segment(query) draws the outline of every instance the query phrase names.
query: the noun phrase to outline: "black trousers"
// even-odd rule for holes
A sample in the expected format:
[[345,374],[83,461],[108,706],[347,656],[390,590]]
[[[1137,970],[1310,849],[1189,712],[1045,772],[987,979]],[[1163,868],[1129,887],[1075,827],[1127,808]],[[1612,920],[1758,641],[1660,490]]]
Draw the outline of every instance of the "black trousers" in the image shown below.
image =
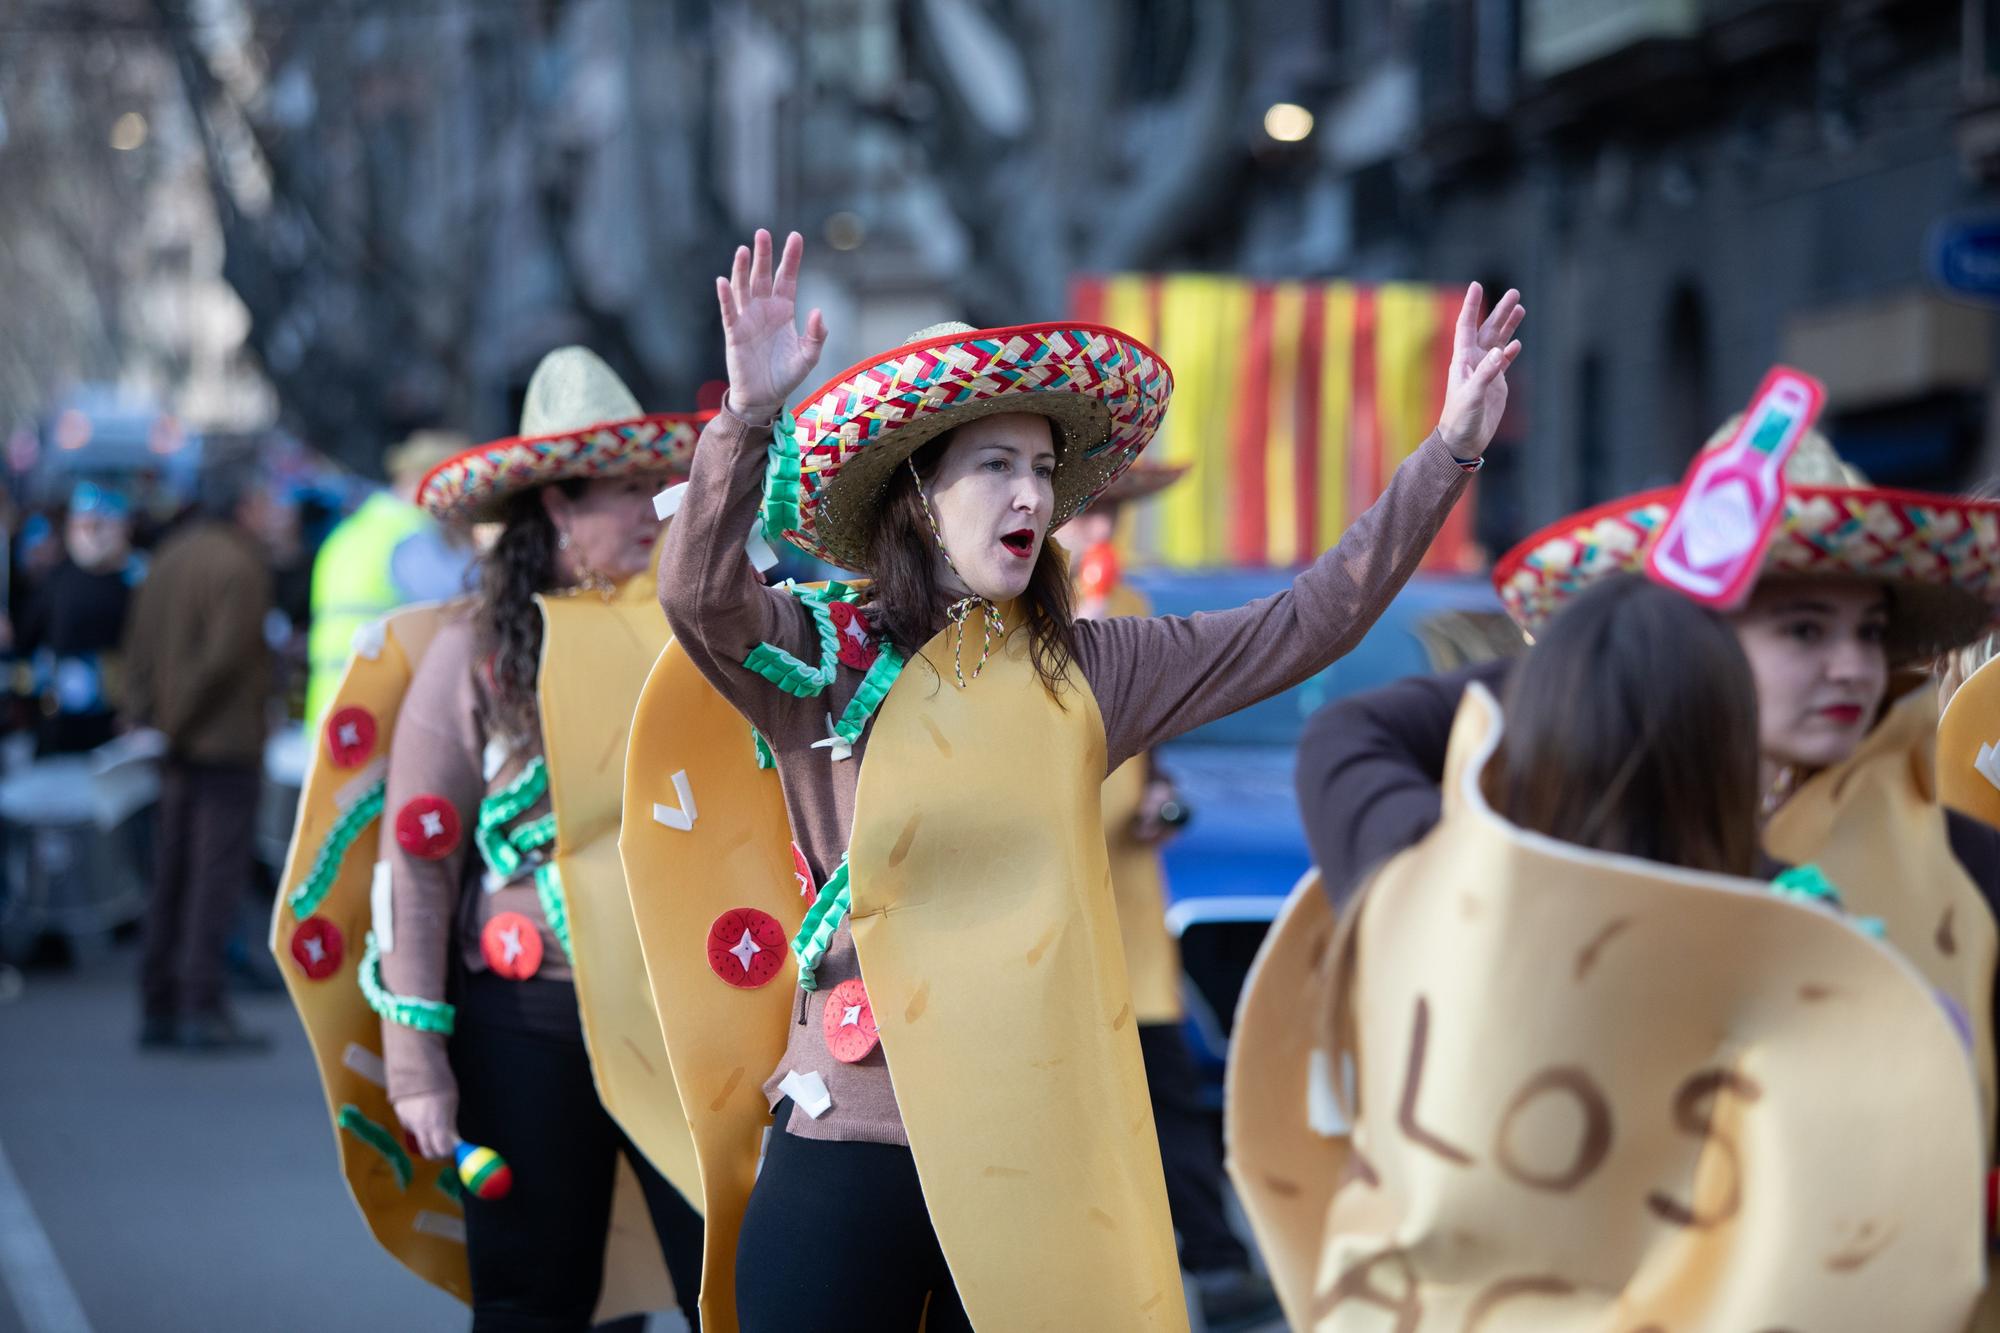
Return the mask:
[[258,767],[195,763],[171,758],[163,765],[155,840],[156,868],[144,922],[141,985],[145,1015],[150,1018],[202,1016],[222,1010],[224,953],[239,904],[249,884],[253,866],[255,821],[261,777]]
[[459,1087],[458,1129],[464,1140],[495,1149],[511,1167],[514,1187],[502,1201],[465,1200],[474,1333],[578,1333],[589,1328],[600,1291],[618,1156],[624,1154],[640,1181],[682,1309],[695,1327],[702,1249],[702,1219],[631,1143],[599,1102],[582,1038],[479,1019],[480,984],[465,987],[449,1054]]
[[738,1241],[736,1293],[741,1333],[915,1333],[929,1308],[925,1333],[971,1333],[926,1207],[910,1149],[897,1145],[803,1139],[784,1132],[792,1102],[782,1101]]
[[1161,1154],[1171,1218],[1180,1238],[1181,1267],[1196,1273],[1248,1267],[1248,1253],[1227,1224],[1223,1201],[1223,1169],[1217,1116],[1194,1095],[1200,1079],[1182,1029],[1176,1024],[1141,1025],[1138,1030]]

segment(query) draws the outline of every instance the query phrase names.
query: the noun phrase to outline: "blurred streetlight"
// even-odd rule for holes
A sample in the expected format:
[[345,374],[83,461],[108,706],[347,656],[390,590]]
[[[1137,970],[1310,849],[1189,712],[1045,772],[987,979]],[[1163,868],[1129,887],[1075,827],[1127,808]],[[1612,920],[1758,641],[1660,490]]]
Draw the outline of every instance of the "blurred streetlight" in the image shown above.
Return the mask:
[[824,226],[825,239],[830,247],[838,251],[851,251],[860,247],[866,236],[866,224],[858,214],[850,211],[842,211],[831,214],[826,220]]
[[130,111],[118,116],[111,129],[109,139],[110,146],[117,151],[130,151],[138,149],[146,142],[149,131],[148,123],[143,115],[135,111]]
[[1311,134],[1314,127],[1314,117],[1310,110],[1296,103],[1280,102],[1274,104],[1266,111],[1263,122],[1265,132],[1273,140],[1283,143],[1299,143]]

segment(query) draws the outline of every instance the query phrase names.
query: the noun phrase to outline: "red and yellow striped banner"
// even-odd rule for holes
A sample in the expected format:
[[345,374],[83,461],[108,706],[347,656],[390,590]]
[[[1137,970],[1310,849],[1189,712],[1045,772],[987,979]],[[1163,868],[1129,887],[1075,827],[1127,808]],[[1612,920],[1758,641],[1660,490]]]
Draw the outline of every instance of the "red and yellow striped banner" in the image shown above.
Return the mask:
[[[1194,474],[1133,514],[1123,540],[1139,560],[1178,567],[1304,564],[1333,543],[1434,425],[1441,407],[1453,324],[1464,289],[1400,283],[1260,282],[1207,274],[1122,274],[1077,279],[1071,290],[1074,317],[1115,326],[1155,348],[1174,370],[1176,390],[1163,430],[1148,452],[1158,461],[1194,464]],[[1460,570],[1473,565],[1470,498],[1460,505],[1426,559],[1426,568]]]

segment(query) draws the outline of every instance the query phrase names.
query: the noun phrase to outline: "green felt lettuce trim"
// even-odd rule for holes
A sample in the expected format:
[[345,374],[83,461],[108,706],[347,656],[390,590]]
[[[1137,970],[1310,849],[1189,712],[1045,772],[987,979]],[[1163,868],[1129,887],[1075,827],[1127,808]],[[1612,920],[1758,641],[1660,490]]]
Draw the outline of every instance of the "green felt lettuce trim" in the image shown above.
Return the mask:
[[383,1019],[411,1029],[449,1036],[455,1027],[455,1007],[447,1002],[395,995],[384,987],[380,974],[380,949],[374,931],[367,932],[363,958],[359,970],[359,984],[368,1006]]
[[796,435],[796,419],[788,409],[776,421],[769,449],[762,508],[763,533],[767,540],[785,540],[785,533],[802,530],[801,504],[802,496],[801,454]]
[[554,861],[549,861],[536,869],[534,881],[539,903],[548,926],[568,959],[574,959],[567,916],[566,902],[559,872]]
[[542,843],[522,844],[522,835],[538,826],[534,823],[510,837],[502,832],[503,827],[539,802],[547,792],[547,772],[544,760],[538,756],[505,788],[486,797],[480,804],[475,842],[487,867],[502,879],[509,879],[519,872],[523,853],[554,839],[553,816],[548,816],[548,837]]
[[338,817],[319,848],[307,876],[289,895],[288,902],[297,919],[303,920],[314,913],[334,884],[349,849],[366,826],[380,815],[385,803],[386,783],[379,779]]
[[[1815,903],[1845,914],[1844,904],[1838,888],[1817,864],[1809,863],[1782,871],[1772,882],[1772,890],[1780,896]],[[1885,925],[1880,918],[1849,916],[1848,921],[1858,930],[1878,940],[1886,937]]]
[[455,1168],[448,1163],[440,1172],[435,1182],[436,1189],[462,1206],[466,1198],[466,1192],[457,1175]]
[[753,726],[751,732],[753,742],[756,767],[760,770],[775,769],[775,755],[767,739]]
[[790,945],[799,965],[799,988],[809,992],[817,990],[816,970],[839,927],[849,914],[851,903],[849,866],[846,856],[820,890]]
[[513,830],[508,839],[510,846],[522,853],[531,853],[553,844],[556,839],[557,825],[556,816],[552,812]]
[[407,1151],[390,1131],[368,1117],[352,1104],[344,1104],[338,1109],[337,1122],[341,1129],[354,1135],[358,1140],[378,1153],[393,1169],[400,1189],[407,1190],[413,1176],[413,1164]]
[[819,666],[812,667],[778,646],[765,642],[753,649],[743,664],[747,669],[761,676],[785,692],[801,698],[817,697],[832,683],[837,670],[838,636],[825,602],[804,595],[795,590],[812,614],[821,648]]
[[878,657],[867,671],[839,721],[834,724],[834,731],[850,748],[855,745],[868,722],[879,707],[904,668],[906,659],[895,645],[885,642],[880,645]]

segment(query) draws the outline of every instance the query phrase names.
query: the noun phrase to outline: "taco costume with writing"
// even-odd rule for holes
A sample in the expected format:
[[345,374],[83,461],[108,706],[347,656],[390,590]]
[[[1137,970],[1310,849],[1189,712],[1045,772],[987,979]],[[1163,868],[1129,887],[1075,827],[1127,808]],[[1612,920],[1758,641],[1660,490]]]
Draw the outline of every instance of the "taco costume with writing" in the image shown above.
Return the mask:
[[[1781,863],[1819,865],[1836,884],[1849,911],[1884,921],[1888,939],[1969,1019],[1985,1106],[1995,1107],[1993,976],[2000,943],[1989,898],[2000,885],[1976,883],[1953,854],[1934,776],[1935,694],[1927,686],[1890,706],[1859,750],[1844,763],[1808,778],[1768,820],[1764,848]],[[1971,642],[1991,626],[2000,603],[2000,503],[1872,487],[1815,432],[1802,441],[1785,468],[1785,513],[1766,553],[1760,578],[1841,579],[1881,583],[1889,591],[1889,657],[1892,668],[1922,666],[1940,652]],[[1511,615],[1530,635],[1578,593],[1609,573],[1642,568],[1649,543],[1664,522],[1677,493],[1669,488],[1618,499],[1555,524],[1515,548],[1497,564],[1493,580]],[[1706,446],[1718,447],[1731,436],[1732,420]]]
[[[535,1282],[561,1273],[569,1318],[606,1318],[673,1305],[669,1266],[680,1268],[690,1311],[698,1270],[700,1218],[674,1190],[699,1197],[693,1152],[653,1015],[616,851],[628,708],[665,637],[644,578],[619,590],[575,590],[538,597],[544,635],[531,732],[508,725],[496,709],[493,665],[468,602],[397,611],[363,638],[321,725],[273,925],[272,945],[314,1046],[349,1187],[377,1239],[417,1274],[478,1307],[499,1299],[537,1308],[509,1284],[530,1266],[506,1261],[524,1248],[536,1254]],[[555,480],[683,472],[698,424],[691,416],[644,415],[609,370],[581,348],[548,356],[529,386],[521,434],[447,459],[426,481],[420,499],[437,516],[501,519],[508,499]],[[457,1130],[474,1150],[467,1170],[419,1158],[400,1126],[391,1099],[455,1094]]]
[[1922,973],[1838,913],[1771,893],[1766,885],[1577,848],[1512,827],[1486,806],[1478,776],[1499,742],[1502,720],[1490,694],[1469,690],[1452,736],[1441,822],[1421,843],[1383,868],[1337,928],[1326,896],[1309,880],[1294,892],[1247,982],[1229,1074],[1230,1164],[1295,1328],[1432,1330],[1837,1329],[1956,1330],[1963,1327],[1983,1282],[1984,1117],[1960,1031]]
[[[945,1271],[926,1290],[932,1328],[962,1316],[978,1328],[1181,1328],[1185,1317],[1107,868],[1098,794],[1107,773],[1146,748],[1302,679],[1353,644],[1413,569],[1464,485],[1464,472],[1435,437],[1419,446],[1379,503],[1288,592],[1249,607],[1190,619],[1130,618],[1077,625],[1077,659],[1059,699],[1034,674],[1020,607],[972,608],[909,657],[878,634],[861,589],[766,589],[739,549],[762,504],[766,529],[837,565],[864,568],[876,509],[893,468],[946,429],[982,415],[1027,411],[1049,417],[1057,454],[1054,523],[1061,523],[1129,464],[1158,428],[1172,385],[1165,365],[1117,330],[1061,324],[982,330],[948,327],[836,375],[768,433],[723,413],[706,429],[662,565],[661,593],[676,638],[650,680],[635,723],[622,845],[648,968],[701,1165],[708,1232],[702,1315],[710,1330],[759,1325],[765,1285],[790,1280],[817,1260],[776,1226],[761,1240],[760,1200],[800,1184],[773,1177],[772,1163],[813,1158],[792,1144],[907,1146]],[[790,1108],[758,1177],[758,1142],[781,1098]],[[743,716],[723,724],[700,704],[710,686]],[[866,1214],[864,1200],[825,1201]]]

